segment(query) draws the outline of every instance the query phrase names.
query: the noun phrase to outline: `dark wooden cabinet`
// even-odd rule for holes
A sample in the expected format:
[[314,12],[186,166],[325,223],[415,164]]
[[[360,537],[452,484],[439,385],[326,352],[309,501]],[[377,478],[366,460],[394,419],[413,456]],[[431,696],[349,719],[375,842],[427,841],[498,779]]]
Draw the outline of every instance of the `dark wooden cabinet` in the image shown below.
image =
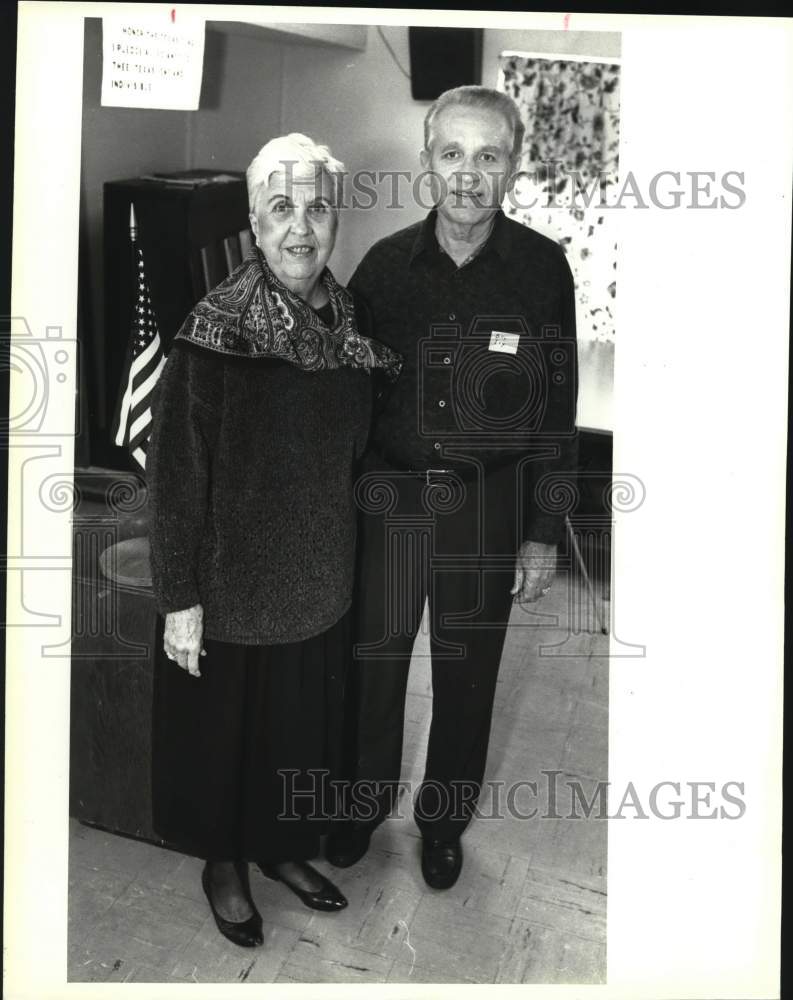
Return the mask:
[[[104,341],[106,400],[105,426],[111,429],[122,378],[134,303],[137,274],[130,237],[130,205],[134,203],[137,225],[137,241],[142,250],[153,307],[165,353],[190,310],[206,291],[201,261],[201,250],[249,227],[247,189],[243,173],[224,172],[232,180],[212,181],[219,171],[195,170],[172,176],[176,181],[137,178],[108,182],[104,186]],[[108,431],[94,435],[92,442],[92,465],[129,470],[133,468],[128,452],[114,445]]]
[[78,819],[117,832],[160,842],[153,830],[151,818],[151,735],[152,655],[157,638],[157,617],[150,586],[121,585],[111,577],[118,575],[106,555],[110,547],[132,538],[145,539],[145,493],[119,487],[125,481],[107,478],[107,491],[97,490],[78,500],[74,512],[71,689],[70,814]]

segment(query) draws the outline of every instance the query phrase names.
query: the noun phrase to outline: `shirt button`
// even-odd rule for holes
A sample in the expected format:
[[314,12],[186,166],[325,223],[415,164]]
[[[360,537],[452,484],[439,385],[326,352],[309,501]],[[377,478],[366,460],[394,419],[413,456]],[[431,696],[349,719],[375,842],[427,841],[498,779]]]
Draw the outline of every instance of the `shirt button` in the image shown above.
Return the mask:
[[451,362],[451,357],[447,356],[443,358],[443,363],[448,366]]
[[452,321],[456,320],[456,314],[452,313],[450,313],[449,316],[449,320]]
[[439,407],[443,408],[446,404],[445,400],[441,399],[438,403]]
[[435,442],[433,448],[437,451],[441,449],[441,445],[439,442]]

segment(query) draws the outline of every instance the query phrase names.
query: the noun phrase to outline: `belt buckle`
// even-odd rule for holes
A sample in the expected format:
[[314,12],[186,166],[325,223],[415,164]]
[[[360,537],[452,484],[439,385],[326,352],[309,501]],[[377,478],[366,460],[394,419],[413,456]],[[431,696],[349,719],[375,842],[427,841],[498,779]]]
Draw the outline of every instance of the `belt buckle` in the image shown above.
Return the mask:
[[442,475],[449,474],[453,471],[449,469],[438,469],[429,469],[425,470],[425,483],[427,487],[430,487],[439,485],[441,484],[434,484],[430,482],[431,475],[438,474]]

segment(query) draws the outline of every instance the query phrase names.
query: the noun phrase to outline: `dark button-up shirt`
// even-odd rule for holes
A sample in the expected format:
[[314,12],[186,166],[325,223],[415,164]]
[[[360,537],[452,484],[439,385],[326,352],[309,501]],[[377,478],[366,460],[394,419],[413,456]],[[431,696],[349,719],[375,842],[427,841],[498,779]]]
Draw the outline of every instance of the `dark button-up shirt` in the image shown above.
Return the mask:
[[488,468],[509,461],[524,461],[534,500],[526,505],[523,528],[530,540],[557,542],[564,520],[548,499],[552,479],[572,478],[575,464],[575,412],[577,392],[574,285],[564,253],[557,243],[497,212],[489,238],[479,252],[460,267],[440,248],[435,233],[436,213],[433,209],[425,220],[379,241],[367,252],[350,281],[361,329],[397,350],[404,358],[403,372],[395,385],[380,398],[370,441],[371,447],[395,467],[418,470],[445,468],[468,473],[478,465]]

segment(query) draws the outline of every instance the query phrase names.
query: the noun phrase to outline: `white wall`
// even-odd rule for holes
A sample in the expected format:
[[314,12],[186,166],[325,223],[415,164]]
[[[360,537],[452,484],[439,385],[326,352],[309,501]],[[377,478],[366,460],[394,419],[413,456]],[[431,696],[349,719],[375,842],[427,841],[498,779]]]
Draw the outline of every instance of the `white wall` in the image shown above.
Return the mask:
[[498,57],[502,51],[518,51],[609,58],[619,58],[621,51],[621,35],[617,33],[554,30],[550,31],[527,30],[515,31],[503,29],[486,29],[484,33],[482,84],[495,87],[497,80]]
[[[302,131],[329,145],[336,156],[344,161],[349,173],[364,169],[383,171],[421,171],[418,154],[422,146],[423,120],[430,102],[414,102],[410,95],[410,82],[399,70],[374,27],[369,26],[366,50],[361,52],[323,49],[303,44],[285,46],[283,131]],[[405,183],[402,209],[390,207],[391,184],[387,182],[377,190],[381,196],[372,209],[350,208],[344,212],[331,268],[342,283],[346,281],[369,246],[378,239],[421,218],[426,210],[415,204]],[[383,27],[383,31],[402,66],[409,70],[407,27]]]
[[[418,154],[423,142],[423,119],[431,102],[413,100],[410,95],[410,81],[399,71],[375,27],[369,26],[366,50],[359,52],[319,47],[306,44],[284,44],[282,131],[304,131],[314,138],[328,143],[336,156],[344,161],[350,173],[360,169],[421,171]],[[404,208],[389,207],[391,186],[387,183],[378,188],[382,196],[373,209],[348,209],[343,215],[337,246],[330,265],[341,282],[345,282],[366,250],[378,239],[421,218],[427,209],[415,203],[406,184],[402,187]],[[482,84],[495,86],[499,53],[506,49],[610,57],[620,55],[620,34],[566,31],[518,31],[485,29],[483,43]],[[401,66],[410,71],[407,27],[387,26],[382,29]]]
[[[196,113],[99,107],[101,76],[101,21],[86,18],[81,223],[81,250],[87,262],[83,280],[84,305],[96,332],[90,352],[93,364],[101,371],[103,308],[102,232],[102,187],[105,181],[194,167],[243,170],[263,143],[275,135],[298,130],[328,144],[352,173],[360,170],[420,172],[419,151],[423,142],[423,120],[430,103],[412,100],[409,81],[400,71],[374,26],[367,27],[365,50],[331,46],[251,29],[242,34],[206,32],[205,69],[200,108]],[[409,183],[402,183],[400,208],[392,205],[390,184],[379,184],[377,203],[371,208],[347,208],[343,216],[331,266],[339,281],[346,282],[363,254],[376,240],[422,218],[427,208],[414,200]],[[510,50],[618,57],[621,37],[615,33],[484,30],[482,83],[495,86],[499,52]],[[407,27],[387,26],[382,29],[402,68],[410,70]]]
[[188,149],[186,167],[215,168],[222,170],[245,170],[258,149],[270,138],[281,130],[281,112],[283,101],[283,78],[284,46],[273,40],[207,31],[205,41],[204,78],[199,111],[188,113]]
[[[374,26],[368,26],[366,47],[363,51],[275,37],[274,33],[242,34],[207,32],[204,81],[199,112],[149,111],[100,107],[101,59],[101,27],[99,19],[86,19],[84,122],[83,126],[83,180],[84,224],[90,244],[91,276],[96,289],[95,300],[101,299],[101,202],[103,182],[151,172],[203,167],[243,170],[266,139],[285,132],[301,131],[329,144],[335,155],[346,162],[348,170],[419,171],[423,120],[430,103],[412,100],[409,80],[400,72]],[[375,240],[424,216],[425,208],[415,203],[406,184],[401,187],[403,208],[390,205],[391,186],[384,182],[378,189],[380,196],[372,209],[348,209],[343,216],[338,242],[331,265],[339,280],[346,281],[363,253]],[[482,83],[495,85],[499,52],[510,49],[619,57],[620,35],[612,33],[486,29],[484,33]],[[408,27],[387,26],[382,29],[401,66],[409,70]]]

